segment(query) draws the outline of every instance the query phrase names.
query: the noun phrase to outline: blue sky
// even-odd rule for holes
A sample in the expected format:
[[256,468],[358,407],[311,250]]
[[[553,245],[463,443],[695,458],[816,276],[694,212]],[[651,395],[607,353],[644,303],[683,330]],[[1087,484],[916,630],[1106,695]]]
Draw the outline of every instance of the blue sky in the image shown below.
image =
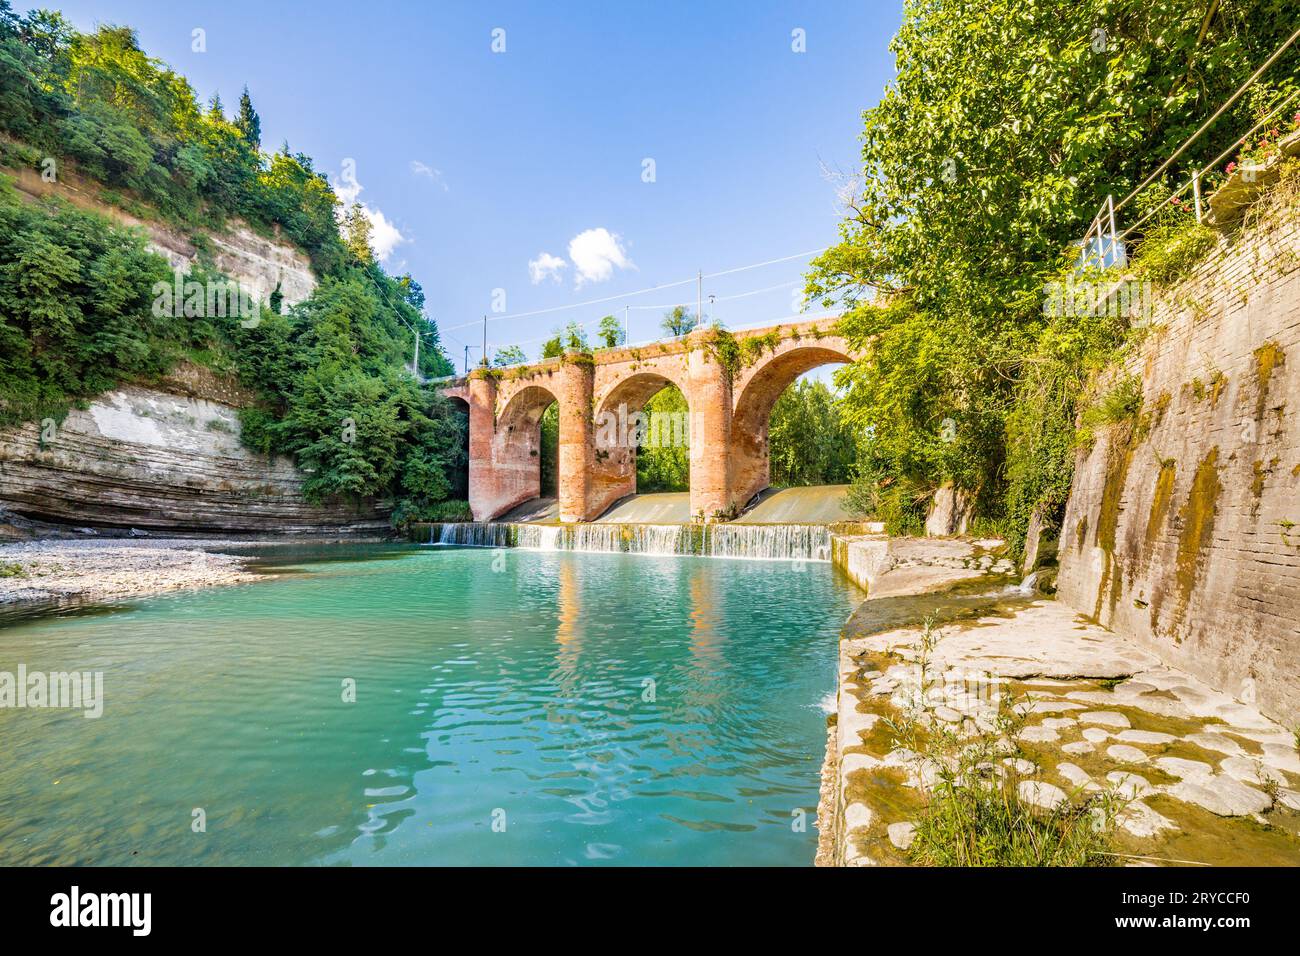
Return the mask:
[[[590,323],[629,304],[630,340],[657,338],[662,305],[695,301],[695,283],[598,304],[579,303],[823,248],[837,239],[835,193],[822,168],[857,169],[861,110],[877,101],[894,68],[887,47],[902,14],[895,2],[559,2],[549,3],[161,2],[69,0],[53,4],[84,30],[102,22],[134,26],[145,49],[186,75],[204,100],[216,91],[231,108],[246,82],[262,119],[264,146],[288,142],[344,187],[345,160],[354,160],[357,197],[379,222],[389,272],[412,271],[458,365],[464,344],[479,345],[486,313],[491,347],[521,342],[531,356],[552,329],[571,320]],[[807,257],[706,280],[704,293],[718,296],[714,315],[734,329],[791,315]],[[194,29],[205,31],[206,53],[191,50]],[[504,30],[504,52],[493,52],[493,30]],[[805,52],[795,52],[794,30],[802,30]]]

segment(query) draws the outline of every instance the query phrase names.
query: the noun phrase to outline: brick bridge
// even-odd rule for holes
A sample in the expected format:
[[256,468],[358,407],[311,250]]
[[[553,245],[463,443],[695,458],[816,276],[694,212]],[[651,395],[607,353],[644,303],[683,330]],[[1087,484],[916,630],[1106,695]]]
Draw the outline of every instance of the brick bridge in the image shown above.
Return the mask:
[[635,429],[607,427],[639,412],[652,396],[671,383],[681,391],[689,406],[690,512],[698,520],[721,520],[733,515],[769,484],[768,425],[775,400],[801,374],[828,363],[847,363],[859,357],[836,331],[837,317],[825,318],[728,334],[707,327],[678,339],[641,346],[577,352],[533,364],[497,369],[480,368],[441,387],[442,393],[467,404],[469,417],[469,500],[475,520],[489,520],[540,495],[541,416],[553,401],[559,405],[558,503],[560,519],[566,523],[595,519],[621,497],[636,493]]

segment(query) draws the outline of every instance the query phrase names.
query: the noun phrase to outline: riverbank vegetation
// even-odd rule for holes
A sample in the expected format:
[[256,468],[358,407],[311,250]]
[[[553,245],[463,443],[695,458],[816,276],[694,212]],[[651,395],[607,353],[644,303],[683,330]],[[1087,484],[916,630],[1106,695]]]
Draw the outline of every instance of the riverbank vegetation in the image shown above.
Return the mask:
[[925,788],[926,803],[917,820],[907,859],[916,864],[930,866],[1102,866],[1114,863],[1114,837],[1117,817],[1124,803],[1114,791],[1100,789],[1033,803],[1022,796],[1021,787],[1048,789],[1037,779],[1038,767],[1021,748],[1020,736],[1031,701],[1015,698],[999,687],[996,701],[979,717],[965,716],[957,726],[937,717],[935,699],[943,700],[944,683],[932,666],[932,653],[942,636],[933,619],[927,619],[920,639],[917,688],[899,714],[885,721],[892,735],[892,746],[905,748],[917,768],[928,768],[932,775]]
[[[303,491],[314,500],[334,496],[390,499],[396,521],[446,514],[452,472],[464,464],[464,421],[420,379],[452,372],[433,325],[423,316],[424,293],[411,276],[388,276],[371,251],[368,220],[357,206],[341,218],[338,197],[308,157],[285,146],[273,154],[261,150],[261,121],[245,89],[237,112],[228,118],[218,98],[202,109],[186,79],[143,52],[129,28],[101,27],[91,34],[78,33],[60,14],[42,11],[20,16],[0,0],[0,163],[86,180],[102,187],[98,197],[141,218],[191,230],[200,257],[187,279],[232,290],[204,254],[206,234],[239,219],[265,235],[294,244],[309,256],[320,284],[306,301],[284,311],[275,292],[250,315],[156,306],[155,283],[173,281],[169,263],[149,249],[142,235],[55,199],[32,205],[0,182],[0,424],[62,418],[70,407],[126,381],[149,381],[185,358],[238,377],[261,401],[241,411],[243,442],[261,452],[292,454],[308,476]],[[415,335],[421,338],[418,378],[408,368]]]
[[[957,0],[913,0],[893,44],[898,74],[878,104],[865,112],[861,174],[846,184],[847,207],[840,242],[816,259],[806,287],[810,298],[843,311],[842,330],[867,356],[842,374],[849,417],[870,438],[858,470],[858,499],[882,504],[896,527],[916,524],[935,488],[947,481],[975,497],[977,517],[1006,533],[1017,548],[1035,511],[1052,527],[1060,520],[1070,485],[1077,418],[1091,401],[1100,373],[1143,333],[1126,317],[1044,309],[1047,284],[1077,275],[1078,243],[1107,195],[1123,198],[1177,149],[1295,29],[1289,5],[1271,0],[1141,2],[1137,0],[997,0],[977,6]],[[1206,233],[1184,202],[1166,207],[1145,234],[1153,242],[1131,264],[1138,276],[1167,283],[1205,251]],[[1300,54],[1294,46],[1195,146],[1196,161],[1212,158],[1296,88]],[[1180,186],[1186,167],[1178,164],[1140,193],[1128,212],[1133,222]]]

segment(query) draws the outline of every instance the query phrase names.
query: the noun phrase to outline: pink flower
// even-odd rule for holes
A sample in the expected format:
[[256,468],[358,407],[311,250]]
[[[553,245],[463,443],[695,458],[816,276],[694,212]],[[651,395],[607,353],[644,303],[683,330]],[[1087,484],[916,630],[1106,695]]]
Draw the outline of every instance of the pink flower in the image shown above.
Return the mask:
[[1235,161],[1232,161],[1227,164],[1225,171],[1227,174],[1231,174],[1235,169],[1237,165]]

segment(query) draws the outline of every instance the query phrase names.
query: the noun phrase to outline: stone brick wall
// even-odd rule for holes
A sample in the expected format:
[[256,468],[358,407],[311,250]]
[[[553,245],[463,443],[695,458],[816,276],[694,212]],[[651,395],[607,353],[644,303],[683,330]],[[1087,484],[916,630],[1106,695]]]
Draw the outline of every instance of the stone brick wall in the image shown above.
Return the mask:
[[1061,534],[1059,595],[1077,610],[1291,727],[1300,722],[1300,375],[1300,211],[1293,202],[1278,203],[1232,239],[1225,239],[1188,280],[1155,298],[1155,329],[1122,371],[1141,376],[1143,404],[1138,421],[1106,428],[1091,448],[1078,452],[1072,492]]

